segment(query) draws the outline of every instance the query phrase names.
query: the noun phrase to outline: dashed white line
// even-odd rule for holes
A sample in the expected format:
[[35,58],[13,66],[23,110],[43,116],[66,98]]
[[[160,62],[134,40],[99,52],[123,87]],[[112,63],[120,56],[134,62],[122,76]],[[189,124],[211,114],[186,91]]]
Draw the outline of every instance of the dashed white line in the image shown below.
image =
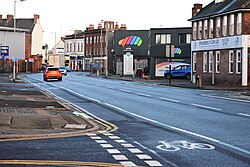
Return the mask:
[[106,148],[112,148],[114,147],[110,144],[101,144],[100,143],[101,147]]
[[250,117],[250,115],[249,114],[241,113],[237,113],[240,115]]
[[138,158],[142,160],[146,160],[147,159],[148,160],[153,159],[151,157],[145,154],[140,154],[136,155]]
[[128,158],[126,156],[122,155],[112,155],[114,159],[119,161],[122,160],[128,160]]
[[102,133],[106,136],[112,136],[114,134],[110,133]]
[[96,134],[94,133],[86,133],[87,136],[96,136]]
[[103,138],[99,137],[96,136],[95,138],[95,136],[93,137],[94,136],[89,137],[94,140],[98,140]]
[[126,141],[124,140],[115,140],[115,142],[120,143],[126,143]]
[[119,150],[115,149],[105,149],[111,154],[120,154],[121,152]]
[[126,148],[133,148],[135,147],[131,144],[120,144]]
[[132,153],[143,153],[141,150],[134,148],[130,149],[127,149]]
[[119,89],[120,91],[128,93],[131,93],[131,91],[123,89]]
[[120,139],[120,137],[116,136],[107,136],[111,139]]
[[166,101],[179,103],[181,101],[176,100],[163,97],[159,97],[159,99]]
[[221,109],[212,107],[198,104],[192,103],[191,104],[191,105],[202,108],[214,110],[219,111],[223,110]]
[[250,103],[250,101],[246,100],[236,99],[224,97],[215,96],[211,95],[201,94],[201,96],[203,96],[207,97],[220,99],[227,100],[235,101],[240,102]]
[[138,95],[147,97],[151,97],[153,96],[141,93],[135,93]]
[[146,163],[150,166],[164,166],[161,164],[157,161],[143,161]]
[[123,161],[118,163],[122,164],[124,166],[136,166],[133,162],[129,161]]
[[103,140],[95,140],[96,142],[100,144],[107,143],[107,141]]

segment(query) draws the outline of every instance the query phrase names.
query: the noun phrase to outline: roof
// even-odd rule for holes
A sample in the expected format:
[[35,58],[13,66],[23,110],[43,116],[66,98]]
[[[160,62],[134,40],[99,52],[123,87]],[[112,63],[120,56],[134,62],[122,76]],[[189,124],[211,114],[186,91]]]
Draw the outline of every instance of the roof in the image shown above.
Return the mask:
[[215,1],[212,2],[203,8],[202,8],[200,12],[199,12],[194,16],[190,19],[188,20],[190,21],[197,20],[209,17],[214,17],[212,16],[219,15],[225,13],[229,13],[234,11],[237,10],[249,10],[250,12],[250,0],[226,0],[224,1],[219,3],[215,3]]
[[[35,25],[34,20],[35,19],[16,19],[16,28],[23,29],[28,29],[30,33],[32,32]],[[0,26],[3,27],[7,27],[14,28],[14,19],[13,19],[9,21],[6,20],[8,19],[1,19],[0,22]]]

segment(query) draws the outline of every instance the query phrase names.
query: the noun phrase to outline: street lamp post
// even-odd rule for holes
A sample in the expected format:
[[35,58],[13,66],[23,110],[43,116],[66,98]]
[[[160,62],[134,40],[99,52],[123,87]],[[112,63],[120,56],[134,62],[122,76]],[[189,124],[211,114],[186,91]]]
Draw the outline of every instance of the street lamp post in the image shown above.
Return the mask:
[[[14,45],[13,53],[14,57],[12,58],[15,58],[16,54],[16,2],[22,2],[26,0],[18,0],[20,1],[14,0],[14,44],[13,47]],[[14,60],[13,73],[13,81],[15,81],[15,74],[16,72],[14,68],[16,68],[15,66],[15,62]],[[17,61],[17,72],[18,74],[18,59]]]
[[102,66],[103,60],[102,62],[103,54],[103,43],[102,30],[102,26],[103,20],[101,20],[101,39],[100,37],[101,43],[101,54],[100,52],[101,56],[101,62],[100,69],[101,67],[101,72],[102,74],[103,64]]

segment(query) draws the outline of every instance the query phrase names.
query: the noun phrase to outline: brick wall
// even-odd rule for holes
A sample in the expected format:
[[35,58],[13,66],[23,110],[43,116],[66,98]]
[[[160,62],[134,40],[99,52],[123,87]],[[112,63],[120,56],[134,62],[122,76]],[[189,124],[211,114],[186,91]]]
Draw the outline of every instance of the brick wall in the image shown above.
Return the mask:
[[243,16],[243,20],[242,23],[243,21],[242,30],[242,34],[245,35],[249,35],[250,33],[250,27],[249,29],[250,25],[250,12],[244,12],[242,18]]

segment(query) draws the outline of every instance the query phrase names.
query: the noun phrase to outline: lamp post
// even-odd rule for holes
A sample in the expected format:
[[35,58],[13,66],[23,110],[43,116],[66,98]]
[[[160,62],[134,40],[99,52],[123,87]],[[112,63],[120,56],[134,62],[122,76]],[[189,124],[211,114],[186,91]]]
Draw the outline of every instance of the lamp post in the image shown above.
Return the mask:
[[101,57],[101,62],[100,69],[101,67],[101,72],[102,74],[103,64],[102,66],[103,61],[102,63],[103,53],[103,43],[102,30],[102,24],[104,20],[101,20],[101,39],[100,37],[101,43],[101,53],[100,51]]
[[[21,0],[17,1],[19,0],[14,0],[14,44],[13,53],[14,57],[12,58],[15,58],[16,54],[16,2],[22,2],[26,0]],[[15,81],[15,69],[14,68],[16,68],[15,66],[15,62],[14,62],[13,71],[13,81]],[[17,73],[18,73],[18,59],[17,61]]]

